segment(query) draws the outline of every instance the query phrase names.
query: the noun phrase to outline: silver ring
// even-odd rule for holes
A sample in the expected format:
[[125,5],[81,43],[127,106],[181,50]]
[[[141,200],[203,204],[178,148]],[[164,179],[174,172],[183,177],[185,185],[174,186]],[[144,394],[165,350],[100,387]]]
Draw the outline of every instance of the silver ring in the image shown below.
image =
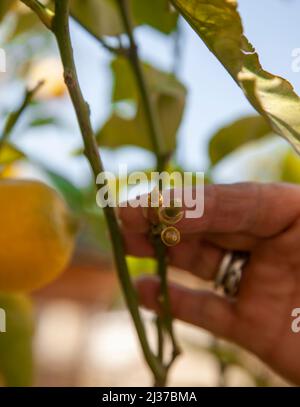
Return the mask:
[[215,288],[217,289],[221,287],[225,295],[229,297],[234,297],[238,294],[240,283],[242,276],[243,270],[249,258],[249,253],[232,251],[228,251],[224,256],[222,260],[218,271],[215,280]]

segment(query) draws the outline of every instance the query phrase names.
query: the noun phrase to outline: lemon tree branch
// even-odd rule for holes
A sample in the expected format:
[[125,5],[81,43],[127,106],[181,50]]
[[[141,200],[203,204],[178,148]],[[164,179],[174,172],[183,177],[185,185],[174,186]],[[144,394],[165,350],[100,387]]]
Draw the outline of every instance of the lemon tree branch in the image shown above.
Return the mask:
[[[92,168],[95,178],[104,171],[103,166],[91,124],[89,107],[84,98],[79,83],[73,53],[70,35],[69,24],[69,0],[55,0],[55,15],[52,25],[52,29],[56,37],[64,69],[64,77],[75,109],[85,148],[85,153]],[[108,224],[115,257],[116,267],[127,305],[129,309],[136,328],[137,332],[145,358],[155,377],[159,382],[163,382],[165,375],[165,370],[151,350],[149,345],[144,326],[139,312],[137,295],[131,280],[126,260],[123,245],[123,239],[115,212],[112,207],[106,206],[104,209],[105,216]]]

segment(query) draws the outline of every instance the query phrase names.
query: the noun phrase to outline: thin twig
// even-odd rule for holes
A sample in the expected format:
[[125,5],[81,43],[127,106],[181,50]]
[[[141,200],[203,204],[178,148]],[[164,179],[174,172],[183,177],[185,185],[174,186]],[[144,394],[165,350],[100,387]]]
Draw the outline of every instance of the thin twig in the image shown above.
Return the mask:
[[173,60],[173,73],[176,77],[179,74],[181,66],[180,65],[180,61],[182,61],[182,59],[181,55],[183,50],[182,46],[182,42],[183,32],[180,22],[181,22],[180,18],[179,18],[175,32],[173,34],[174,41]]
[[117,0],[118,6],[119,4],[120,13],[124,26],[124,28],[128,37],[130,46],[128,51],[129,61],[135,74],[136,80],[140,91],[146,118],[149,129],[149,134],[157,160],[157,168],[158,172],[162,172],[165,168],[165,166],[168,156],[163,136],[161,133],[159,122],[158,115],[153,103],[152,103],[150,94],[141,63],[139,58],[137,44],[136,44],[133,32],[133,26],[129,10],[128,3],[126,0]]
[[28,89],[26,90],[22,101],[19,107],[9,115],[7,119],[2,133],[0,139],[0,149],[1,151],[5,144],[8,140],[17,123],[25,110],[31,102],[34,96],[44,83],[45,82],[41,81],[32,89]]
[[[84,143],[85,149],[85,153],[91,165],[95,178],[104,171],[98,148],[90,120],[90,114],[89,107],[84,99],[79,83],[74,59],[70,35],[69,24],[69,0],[55,0],[55,15],[52,26],[52,29],[56,37],[64,69],[64,76],[77,117]],[[127,305],[129,309],[147,362],[157,380],[163,381],[165,376],[165,370],[151,350],[148,341],[144,326],[139,312],[137,295],[131,280],[125,256],[122,234],[121,233],[114,208],[106,205],[104,212],[108,225],[116,262],[116,267]]]
[[177,357],[181,352],[176,340],[175,334],[173,328],[173,321],[170,300],[167,277],[167,263],[166,250],[159,237],[154,237],[154,246],[156,254],[158,260],[157,273],[160,278],[160,288],[161,294],[160,301],[162,313],[162,320],[165,328],[169,334],[172,344],[172,354],[170,362],[167,363],[167,368],[169,369]]
[[74,21],[78,24],[92,37],[98,42],[100,43],[102,47],[108,51],[113,54],[120,55],[126,55],[127,53],[127,49],[121,46],[115,47],[107,43],[105,39],[97,34],[88,27],[79,19],[72,13],[71,12],[71,16]]
[[160,316],[156,316],[155,319],[155,323],[157,331],[157,352],[158,358],[162,364],[163,362],[163,356],[164,358],[163,351],[164,350],[163,347],[164,342],[163,339],[163,329],[162,322]]
[[[169,156],[166,152],[166,148],[158,117],[157,111],[151,98],[147,83],[139,57],[137,44],[134,37],[133,28],[128,2],[127,0],[117,0],[125,30],[129,40],[129,50],[128,57],[134,73],[141,97],[149,130],[149,134],[152,142],[153,149],[155,153],[157,161],[157,171],[160,173],[164,171]],[[153,239],[155,252],[158,264],[157,269],[157,273],[160,277],[161,291],[162,321],[166,330],[169,334],[173,347],[173,352],[171,362],[167,364],[169,368],[180,352],[175,337],[173,329],[173,320],[171,311],[169,293],[167,281],[167,273],[166,250],[159,237]],[[163,352],[163,336],[158,328],[158,333],[159,349],[159,353]],[[163,355],[159,355],[163,360]]]

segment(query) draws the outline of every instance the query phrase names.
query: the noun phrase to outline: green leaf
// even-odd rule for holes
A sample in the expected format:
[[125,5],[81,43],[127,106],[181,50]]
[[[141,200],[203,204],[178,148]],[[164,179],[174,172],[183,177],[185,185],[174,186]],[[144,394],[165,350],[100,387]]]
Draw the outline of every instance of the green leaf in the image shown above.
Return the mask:
[[264,137],[272,132],[272,129],[266,120],[260,116],[248,116],[235,121],[229,125],[217,131],[212,137],[209,144],[209,156],[212,165],[215,165],[225,157],[240,147],[247,143]]
[[28,386],[32,385],[33,371],[32,341],[33,331],[33,324],[32,307],[30,302],[27,297],[19,294],[6,294],[0,293],[0,308],[5,312],[6,316],[5,320],[6,332],[0,333],[0,375],[3,379],[6,386],[13,387]]
[[299,157],[294,151],[290,150],[286,153],[286,154],[282,162],[281,169],[281,181],[286,182],[294,183],[296,184],[300,184],[300,161]]
[[135,77],[129,64],[127,58],[119,57],[112,60],[111,67],[114,82],[113,85],[112,97],[112,101],[115,102],[126,100],[131,100],[138,101],[139,97],[139,91],[136,85]]
[[280,77],[264,71],[260,64],[258,56],[253,47],[245,37],[240,16],[237,10],[237,2],[233,0],[171,0],[174,5],[194,29],[209,48],[221,62],[244,92],[249,101],[257,111],[267,119],[275,132],[289,141],[298,152],[300,152],[300,99],[289,82]]
[[131,0],[132,7],[132,11],[134,16],[135,22],[139,25],[147,24],[156,29],[166,34],[169,34],[176,29],[178,18],[178,13],[171,9],[170,4],[168,0],[151,0],[146,1],[138,0]]
[[16,25],[9,39],[12,40],[16,38],[18,36],[34,30],[39,30],[44,29],[44,27],[35,13],[31,12],[27,12],[29,13],[19,13],[17,16],[17,20]]
[[[152,151],[152,146],[150,142],[149,131],[147,126],[138,88],[130,66],[127,60],[123,58],[118,58],[112,62],[112,69],[115,79],[113,91],[112,102],[118,102],[128,100],[136,103],[137,107],[136,115],[130,119],[122,117],[119,113],[114,112],[104,126],[97,134],[98,145],[114,148],[124,145],[132,145],[144,148]],[[184,111],[186,95],[186,90],[183,84],[178,81],[174,75],[160,71],[149,65],[143,63],[143,67],[151,98],[156,108],[163,136],[165,137],[166,153],[172,152],[175,148],[176,144],[176,134],[182,119]]]
[[240,365],[240,361],[236,350],[229,347],[224,346],[219,344],[217,345],[213,345],[208,349],[212,355],[213,354],[222,364],[231,365]]
[[138,258],[130,256],[126,257],[128,265],[132,278],[136,278],[140,277],[144,275],[151,275],[155,274],[157,265],[157,261],[155,259],[149,258]]
[[46,174],[49,178],[54,187],[61,193],[71,209],[74,211],[79,212],[83,210],[83,195],[80,189],[75,186],[72,182],[65,177],[49,169],[42,165],[41,168]]
[[85,27],[97,37],[118,35],[124,32],[120,19],[118,11],[114,0],[71,0],[71,11],[72,15],[79,23]]
[[0,165],[7,165],[12,163],[18,160],[25,158],[25,154],[22,152],[15,146],[11,143],[6,143],[1,147],[0,152]]
[[29,124],[30,127],[36,127],[54,125],[58,125],[59,123],[56,117],[41,117],[39,118],[33,119]]
[[[115,0],[87,0],[83,2],[82,0],[71,0],[71,12],[73,17],[82,25],[98,37],[119,35],[123,33],[124,29]],[[131,9],[134,25],[148,25],[166,34],[169,34],[176,29],[178,18],[178,13],[170,8],[169,0],[149,0],[145,1],[137,0],[131,0]]]
[[[112,61],[111,67],[114,79],[112,102],[116,102],[126,100],[133,100],[138,102],[140,98],[140,93],[136,84],[136,80],[129,63],[127,59],[122,57],[118,57]],[[175,98],[180,98],[184,100],[186,96],[186,88],[174,75],[155,68],[149,64],[143,62],[142,66],[149,90],[153,96],[163,94],[171,96]]]
[[13,5],[15,2],[16,4],[16,0],[1,0],[0,7],[0,22]]
[[151,145],[149,141],[147,135],[147,129],[145,125],[142,120],[139,120],[139,115],[132,119],[127,119],[122,117],[115,113],[114,112],[97,135],[97,140],[99,145],[108,147],[113,148],[117,148],[123,145],[135,145],[147,149],[151,149]]

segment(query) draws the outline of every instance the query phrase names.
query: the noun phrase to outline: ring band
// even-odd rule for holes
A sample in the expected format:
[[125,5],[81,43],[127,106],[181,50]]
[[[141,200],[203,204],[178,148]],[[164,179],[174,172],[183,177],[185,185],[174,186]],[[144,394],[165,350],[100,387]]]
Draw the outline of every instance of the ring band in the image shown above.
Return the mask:
[[225,254],[222,260],[218,271],[215,280],[215,289],[222,287],[225,294],[229,297],[234,297],[238,294],[240,283],[242,276],[243,270],[249,258],[249,253],[244,252],[230,251]]

